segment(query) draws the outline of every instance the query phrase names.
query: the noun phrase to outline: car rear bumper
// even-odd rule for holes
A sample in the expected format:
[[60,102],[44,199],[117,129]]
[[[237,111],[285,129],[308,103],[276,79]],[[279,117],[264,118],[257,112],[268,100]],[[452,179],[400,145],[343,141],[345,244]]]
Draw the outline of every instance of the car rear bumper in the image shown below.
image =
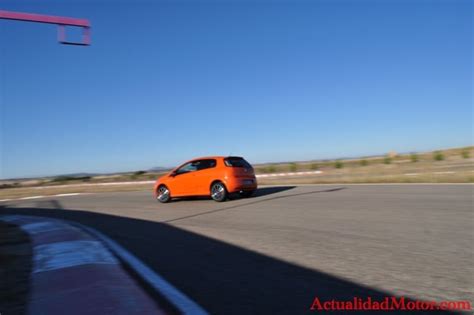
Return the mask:
[[240,179],[233,179],[226,181],[226,187],[229,193],[232,193],[242,191],[247,191],[256,190],[258,186],[256,179],[257,178],[244,178]]

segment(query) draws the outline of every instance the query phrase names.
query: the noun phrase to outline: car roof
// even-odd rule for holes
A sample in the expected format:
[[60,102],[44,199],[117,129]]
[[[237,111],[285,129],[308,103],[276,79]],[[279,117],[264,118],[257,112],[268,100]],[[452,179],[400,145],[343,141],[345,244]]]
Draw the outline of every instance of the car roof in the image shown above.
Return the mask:
[[197,161],[197,160],[214,159],[219,159],[232,158],[241,158],[243,157],[235,156],[206,156],[202,157],[198,157],[190,160],[188,160],[181,164],[177,166],[176,166],[175,170],[176,169],[190,162]]
[[233,158],[241,158],[243,157],[235,156],[206,156],[202,157],[194,158],[188,161],[192,161],[206,159],[216,159]]

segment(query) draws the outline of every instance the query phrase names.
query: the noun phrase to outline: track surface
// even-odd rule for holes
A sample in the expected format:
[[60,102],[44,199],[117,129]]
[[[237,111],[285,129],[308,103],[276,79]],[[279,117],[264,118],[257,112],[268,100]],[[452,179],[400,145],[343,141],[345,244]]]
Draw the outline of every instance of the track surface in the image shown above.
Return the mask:
[[313,185],[307,186],[264,187],[260,189],[256,197],[219,203],[208,200],[181,200],[162,205],[153,200],[149,192],[106,193],[10,203],[1,209],[1,213],[24,213],[65,218],[91,226],[110,236],[137,256],[213,314],[299,314],[307,312],[315,295],[323,299],[350,299],[354,297],[407,296],[417,299],[444,300],[474,300],[473,264],[474,242],[473,185]]

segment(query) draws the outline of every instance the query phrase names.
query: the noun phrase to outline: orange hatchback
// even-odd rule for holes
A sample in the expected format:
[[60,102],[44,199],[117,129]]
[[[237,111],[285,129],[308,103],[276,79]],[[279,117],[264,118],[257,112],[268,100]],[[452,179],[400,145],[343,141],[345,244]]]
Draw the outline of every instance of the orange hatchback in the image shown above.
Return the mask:
[[214,200],[220,202],[226,200],[231,193],[240,193],[241,196],[248,197],[252,195],[257,188],[257,183],[253,167],[247,161],[241,157],[228,156],[230,157],[213,156],[200,158],[189,161],[174,169],[168,174],[158,179],[155,184],[154,189],[155,196],[157,200],[163,203],[168,202],[171,198],[191,196],[209,196]]

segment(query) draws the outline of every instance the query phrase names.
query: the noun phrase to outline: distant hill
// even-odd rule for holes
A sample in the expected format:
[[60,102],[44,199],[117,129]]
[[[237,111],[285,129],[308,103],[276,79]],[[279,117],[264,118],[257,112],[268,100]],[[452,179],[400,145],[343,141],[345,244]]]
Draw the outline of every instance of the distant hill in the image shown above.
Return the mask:
[[100,175],[103,175],[99,173],[72,173],[70,174],[63,174],[55,176],[51,176],[54,177],[62,177],[75,178],[88,177],[92,177]]
[[157,166],[159,167],[154,167],[147,170],[149,172],[159,172],[166,171],[171,169],[171,167],[165,167]]

